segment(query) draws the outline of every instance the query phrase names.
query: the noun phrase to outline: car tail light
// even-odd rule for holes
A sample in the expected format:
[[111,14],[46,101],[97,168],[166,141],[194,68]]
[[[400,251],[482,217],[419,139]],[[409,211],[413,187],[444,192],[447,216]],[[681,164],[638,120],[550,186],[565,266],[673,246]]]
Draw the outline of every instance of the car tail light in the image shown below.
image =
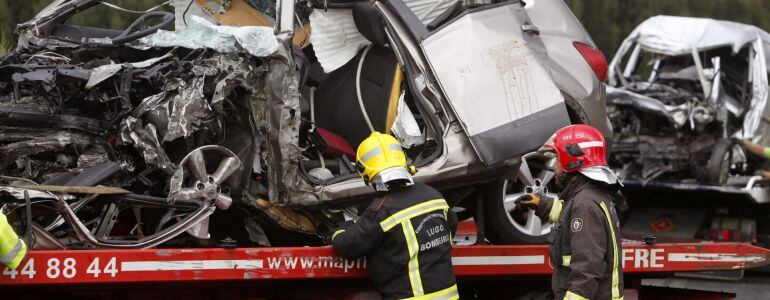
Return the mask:
[[597,77],[600,81],[605,81],[607,78],[607,65],[605,57],[601,51],[587,44],[579,42],[574,42],[573,45],[584,58],[594,72]]

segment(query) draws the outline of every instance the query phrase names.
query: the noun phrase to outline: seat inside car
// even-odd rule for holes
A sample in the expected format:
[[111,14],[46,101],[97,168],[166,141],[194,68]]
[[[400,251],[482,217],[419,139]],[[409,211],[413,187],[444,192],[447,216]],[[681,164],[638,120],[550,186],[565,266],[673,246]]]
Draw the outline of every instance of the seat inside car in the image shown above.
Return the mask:
[[[314,107],[316,126],[327,130],[340,136],[354,148],[372,132],[367,121],[367,116],[374,130],[388,133],[396,115],[401,86],[401,70],[391,49],[385,47],[387,41],[384,30],[385,23],[379,11],[368,2],[358,2],[353,5],[352,12],[356,27],[360,33],[372,43],[369,47],[363,49],[349,62],[329,74],[314,93]],[[360,84],[360,100],[356,88]]]

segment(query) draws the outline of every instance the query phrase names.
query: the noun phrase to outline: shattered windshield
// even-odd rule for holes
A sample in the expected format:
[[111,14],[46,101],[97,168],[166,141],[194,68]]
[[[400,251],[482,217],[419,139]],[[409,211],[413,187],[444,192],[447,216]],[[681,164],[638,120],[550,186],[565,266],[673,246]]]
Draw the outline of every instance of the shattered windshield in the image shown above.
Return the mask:
[[630,79],[638,81],[652,81],[655,74],[653,72],[662,60],[663,55],[652,52],[645,51],[641,51],[637,62],[634,66],[630,64],[631,56],[627,56],[621,63],[620,66],[625,66],[625,70],[630,70],[630,73],[624,73],[624,75]]

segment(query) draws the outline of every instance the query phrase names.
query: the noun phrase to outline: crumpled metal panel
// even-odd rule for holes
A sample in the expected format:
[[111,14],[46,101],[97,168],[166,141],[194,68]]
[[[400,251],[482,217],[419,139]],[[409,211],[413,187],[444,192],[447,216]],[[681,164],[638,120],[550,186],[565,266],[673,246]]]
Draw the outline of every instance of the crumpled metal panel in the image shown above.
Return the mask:
[[258,114],[259,110],[253,109],[254,120],[266,120],[266,139],[267,157],[272,166],[268,169],[269,181],[269,198],[271,202],[278,205],[311,203],[317,200],[317,195],[310,193],[300,193],[304,190],[312,189],[302,176],[299,164],[301,151],[299,147],[300,111],[299,102],[300,96],[298,88],[299,79],[290,53],[281,48],[269,61],[270,68],[265,77],[267,86],[284,88],[270,88],[259,96],[267,104],[264,118]]
[[[179,138],[186,138],[201,130],[208,130],[221,133],[224,102],[237,87],[255,95],[259,92],[258,78],[267,68],[263,66],[255,67],[254,62],[242,57],[230,55],[220,55],[197,63],[191,70],[195,77],[187,81],[177,79],[168,83],[162,92],[145,98],[121,124],[121,136],[124,142],[134,144],[144,155],[146,161],[170,173],[174,171],[174,166],[162,149],[162,143],[169,142]],[[204,89],[211,88],[212,83],[207,83],[208,78],[221,78],[214,86],[213,95],[209,98],[204,93]],[[262,115],[255,120],[263,120]]]
[[[234,28],[205,24],[206,31],[200,31],[194,40],[174,40],[169,43],[194,43],[188,46],[171,49],[137,44],[116,47],[86,46],[46,39],[50,31],[34,33],[30,26],[19,29],[21,46],[6,59],[0,60],[0,98],[5,99],[0,110],[0,164],[9,173],[44,185],[27,186],[29,190],[44,189],[49,192],[31,191],[34,197],[50,197],[58,193],[68,193],[51,205],[50,217],[58,210],[61,215],[44,228],[50,232],[67,222],[75,231],[59,235],[67,248],[87,245],[114,248],[152,247],[186,231],[199,240],[209,238],[207,216],[217,208],[226,210],[231,204],[242,205],[244,191],[251,188],[257,192],[256,199],[266,199],[269,193],[276,203],[288,203],[294,190],[313,190],[302,176],[298,165],[300,157],[299,134],[300,117],[298,75],[290,53],[291,37],[288,30],[277,37],[271,28],[259,27]],[[90,184],[63,184],[70,178],[78,178],[83,170],[109,160],[119,171]],[[129,233],[112,236],[112,226],[117,217],[136,227]],[[215,148],[227,153],[217,168],[212,168],[218,157],[198,154]],[[259,236],[259,227],[248,225],[254,241],[268,245],[270,240]],[[4,197],[19,197],[19,189],[8,186],[0,190]],[[237,224],[212,220],[211,224],[219,229]],[[303,224],[303,232],[314,233],[308,216]],[[285,210],[292,217],[292,210],[260,200],[276,210]],[[116,210],[118,203],[133,206],[131,210]],[[81,193],[102,195],[98,201]],[[92,213],[102,220],[97,224],[91,221]],[[194,165],[184,159],[199,156]],[[270,46],[283,51],[273,56]],[[262,172],[269,180],[254,178]],[[68,3],[81,3],[94,0],[73,0]],[[22,201],[16,201],[15,208],[24,207]],[[52,27],[41,23],[41,31]],[[168,188],[181,183],[184,188]],[[314,195],[302,199],[315,200]]]
[[[205,77],[195,77],[188,83],[179,79],[169,84],[163,92],[144,99],[131,115],[135,118],[140,118],[146,114],[151,114],[145,121],[154,125],[160,135],[158,138],[165,142],[172,141],[178,138],[191,136],[196,131],[205,127],[218,129],[218,124],[212,109],[203,93],[203,89],[205,81]],[[216,126],[207,126],[212,124],[217,124]]]
[[[687,116],[684,114],[684,110],[678,110],[678,107],[667,106],[660,101],[656,99],[629,91],[609,86],[607,87],[608,103],[612,105],[621,106],[625,105],[630,106],[640,111],[657,115],[667,119],[677,128],[684,126],[687,120]],[[686,104],[684,104],[686,108],[690,107]]]
[[[167,103],[169,118],[166,134],[162,137],[164,142],[171,141],[181,137],[187,137],[191,136],[193,132],[211,123],[216,121],[214,114],[203,93],[203,89],[205,78],[201,77],[197,77],[188,84],[186,84],[179,89],[177,94],[172,97]],[[214,128],[219,126],[210,126]]]
[[[253,62],[240,57],[222,56],[218,58],[218,69],[222,70],[225,76],[220,80],[216,84],[214,93],[209,103],[217,113],[223,113],[223,102],[232,95],[236,88],[241,88],[253,95],[257,95],[262,87],[257,80],[264,73],[268,71],[268,66],[264,64],[257,66]],[[194,69],[194,72],[202,72]]]
[[134,147],[141,152],[146,162],[157,167],[167,173],[172,174],[177,167],[169,158],[161,146],[158,136],[156,127],[152,124],[143,124],[142,121],[132,116],[128,116],[122,123],[120,132],[122,140],[126,143],[134,144]]
[[755,142],[759,142],[765,145],[770,145],[770,141],[767,133],[770,127],[765,119],[770,111],[770,107],[768,107],[768,97],[770,93],[768,89],[768,79],[767,68],[768,60],[767,55],[769,55],[767,47],[767,41],[761,40],[757,40],[752,43],[757,55],[750,58],[751,67],[752,87],[752,94],[751,103],[744,120],[743,129],[739,134],[739,138],[752,138]]
[[130,66],[134,68],[146,68],[154,64],[172,56],[169,54],[167,54],[162,56],[149,59],[140,62],[125,64],[110,64],[97,67],[91,70],[90,76],[85,86],[87,90],[92,88],[101,82],[111,77],[116,74],[126,66]]
[[48,134],[42,134],[38,136],[28,137],[21,140],[0,146],[0,166],[4,166],[15,161],[16,158],[32,155],[43,152],[65,149],[67,147],[73,147],[82,149],[94,143],[94,141],[90,136],[76,132],[59,131]]

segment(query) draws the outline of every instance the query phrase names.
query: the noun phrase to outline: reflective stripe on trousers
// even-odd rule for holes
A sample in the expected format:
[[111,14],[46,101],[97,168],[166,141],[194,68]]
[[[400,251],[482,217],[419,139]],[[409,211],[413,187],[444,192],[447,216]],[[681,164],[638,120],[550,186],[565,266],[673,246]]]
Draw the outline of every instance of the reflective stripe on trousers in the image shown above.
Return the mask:
[[[567,291],[567,292],[564,297],[563,300],[588,300],[588,298],[583,297],[577,294],[570,291]],[[610,300],[624,300],[624,298],[623,297],[617,298],[614,297]]]
[[612,219],[609,211],[607,207],[604,202],[601,202],[600,205],[605,215],[608,222],[608,227],[610,231],[613,249],[613,258],[612,281],[611,291],[612,293],[612,299],[623,299],[620,297],[619,284],[619,269],[618,248],[617,241],[614,230]]
[[459,295],[456,284],[452,286],[443,290],[424,295],[410,298],[405,298],[408,299],[431,300],[450,300],[459,299]]

